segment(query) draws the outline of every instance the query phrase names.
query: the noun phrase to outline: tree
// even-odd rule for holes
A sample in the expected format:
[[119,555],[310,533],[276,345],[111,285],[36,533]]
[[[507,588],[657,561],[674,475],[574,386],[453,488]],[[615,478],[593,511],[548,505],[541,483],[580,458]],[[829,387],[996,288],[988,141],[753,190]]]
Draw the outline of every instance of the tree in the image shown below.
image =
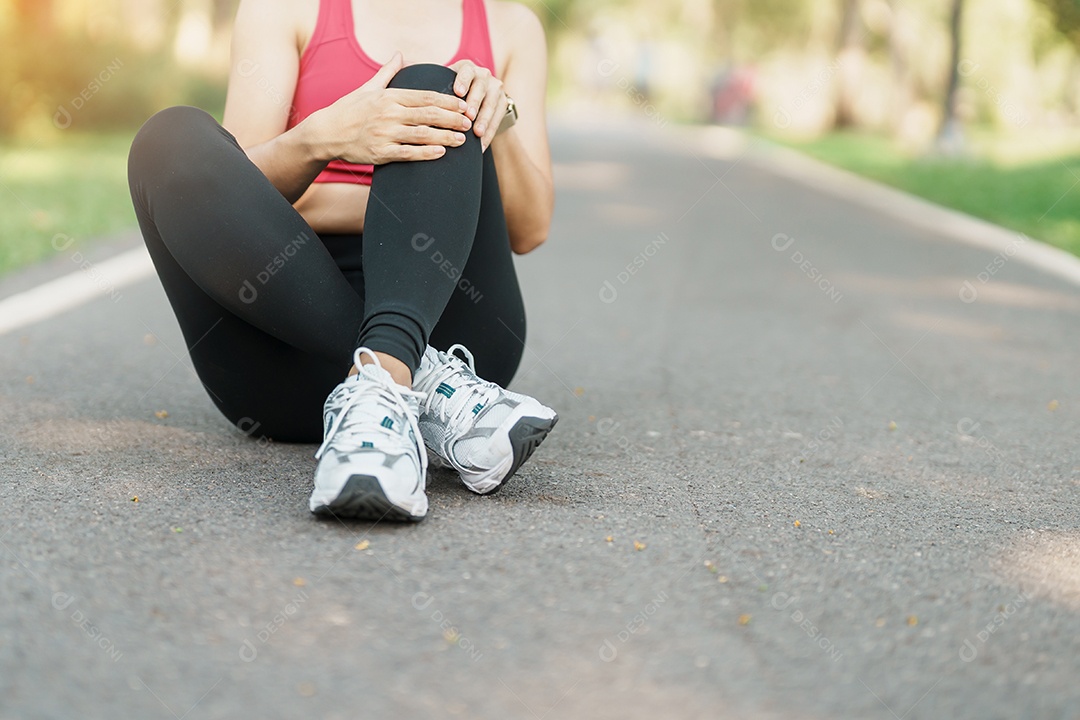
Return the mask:
[[858,122],[855,106],[855,91],[861,79],[866,53],[863,44],[865,33],[861,27],[859,0],[841,0],[841,18],[837,41],[837,55],[839,67],[834,123],[834,129],[842,129],[856,126]]
[[957,97],[959,86],[959,69],[961,46],[962,15],[964,0],[952,0],[949,29],[951,50],[948,82],[943,104],[942,121],[937,140],[938,150],[947,154],[955,154],[961,151],[963,143],[963,134],[956,112]]
[[1055,26],[1075,47],[1080,48],[1080,0],[1039,0],[1039,2],[1050,10]]

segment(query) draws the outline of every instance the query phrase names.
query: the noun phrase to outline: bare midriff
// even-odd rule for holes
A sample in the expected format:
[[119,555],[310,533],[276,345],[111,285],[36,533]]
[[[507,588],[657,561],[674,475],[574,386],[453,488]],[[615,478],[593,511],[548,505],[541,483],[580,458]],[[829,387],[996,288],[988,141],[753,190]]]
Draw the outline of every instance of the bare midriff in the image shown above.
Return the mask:
[[313,183],[294,205],[296,209],[315,232],[322,234],[349,234],[362,232],[370,193],[370,186],[358,184],[332,183]]

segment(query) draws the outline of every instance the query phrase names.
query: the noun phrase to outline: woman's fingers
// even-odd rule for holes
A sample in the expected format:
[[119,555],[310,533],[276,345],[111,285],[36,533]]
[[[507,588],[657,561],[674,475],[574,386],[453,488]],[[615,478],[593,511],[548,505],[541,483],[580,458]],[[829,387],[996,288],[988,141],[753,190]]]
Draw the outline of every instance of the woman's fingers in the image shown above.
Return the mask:
[[459,98],[464,98],[471,87],[476,76],[476,67],[471,61],[463,60],[449,67],[457,73],[454,85],[454,92]]
[[405,107],[421,107],[432,106],[463,114],[466,109],[466,101],[460,98],[443,93],[432,91],[408,89],[393,89],[387,91],[396,102]]
[[394,145],[389,147],[385,153],[381,165],[390,162],[403,162],[424,161],[437,159],[445,155],[446,147],[441,145]]
[[486,78],[476,77],[465,100],[468,107],[466,113],[475,123],[478,118],[485,97],[488,91],[489,83]]
[[440,145],[448,147],[456,147],[461,145],[466,141],[466,137],[463,133],[433,128],[425,125],[404,126],[395,139],[398,144],[417,145]]
[[490,131],[492,136],[497,129],[497,113],[501,110],[505,114],[506,106],[505,96],[502,90],[501,83],[493,84],[483,100],[474,122],[474,131],[481,139],[488,137]]
[[497,134],[502,120],[505,116],[508,104],[505,94],[500,99],[497,106],[497,110],[492,119],[487,125],[482,137],[482,147],[485,152]]
[[381,67],[376,73],[363,87],[369,89],[380,88],[385,89],[393,77],[401,68],[403,64],[403,60],[400,52],[395,52],[391,60]]
[[463,114],[439,108],[427,106],[429,107],[405,108],[399,108],[398,120],[401,124],[417,126],[421,125],[450,130],[465,131],[471,129],[473,123]]

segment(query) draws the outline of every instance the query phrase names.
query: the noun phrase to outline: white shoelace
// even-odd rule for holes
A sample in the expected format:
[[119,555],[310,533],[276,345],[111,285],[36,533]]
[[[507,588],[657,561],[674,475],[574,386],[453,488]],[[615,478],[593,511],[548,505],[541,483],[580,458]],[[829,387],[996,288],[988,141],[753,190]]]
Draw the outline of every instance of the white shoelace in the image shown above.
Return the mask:
[[[496,398],[499,392],[498,388],[479,379],[473,380],[466,378],[466,383],[457,390],[467,390],[467,392],[456,392],[449,399],[434,391],[444,382],[457,375],[462,374],[462,369],[458,363],[463,363],[475,378],[475,362],[472,353],[462,345],[457,344],[450,347],[445,354],[450,359],[425,379],[425,384],[430,388],[423,403],[423,411],[429,413],[433,412],[432,407],[437,395],[444,400],[441,409],[433,411],[450,425],[456,425],[465,420],[477,404],[486,405]],[[466,362],[454,355],[455,350],[460,350],[466,356]]]
[[[343,426],[345,416],[360,397],[370,392],[376,392],[382,407],[396,408],[405,416],[418,442],[422,436],[417,422],[404,396],[411,396],[419,400],[425,398],[424,394],[408,390],[402,390],[396,383],[392,382],[355,382],[345,388],[347,396],[314,458],[320,459]],[[388,435],[397,435],[380,424],[385,413],[381,411],[376,413],[369,412],[351,419],[349,425],[343,428],[351,434],[366,432]],[[361,356],[366,353],[381,370],[382,366],[377,356],[369,348],[361,347],[354,352],[354,364],[362,371]],[[427,462],[426,452],[420,451],[421,475],[425,474]]]

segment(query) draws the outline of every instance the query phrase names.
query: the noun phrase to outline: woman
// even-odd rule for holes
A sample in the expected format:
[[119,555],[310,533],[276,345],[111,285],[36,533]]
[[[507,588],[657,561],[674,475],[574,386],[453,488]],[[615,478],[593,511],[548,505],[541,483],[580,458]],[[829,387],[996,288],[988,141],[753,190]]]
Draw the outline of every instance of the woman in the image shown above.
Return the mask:
[[217,407],[245,433],[282,441],[322,442],[309,506],[314,513],[374,519],[420,520],[426,515],[425,476],[429,458],[456,470],[468,488],[482,495],[496,491],[527,459],[556,423],[557,414],[534,399],[505,390],[523,354],[524,310],[510,252],[527,253],[545,241],[553,210],[553,184],[544,115],[546,52],[542,26],[525,6],[498,0],[242,0],[234,29],[232,66],[223,126],[195,108],[170,108],[149,119],[132,144],[128,179],[143,236],[184,335],[196,371]]

